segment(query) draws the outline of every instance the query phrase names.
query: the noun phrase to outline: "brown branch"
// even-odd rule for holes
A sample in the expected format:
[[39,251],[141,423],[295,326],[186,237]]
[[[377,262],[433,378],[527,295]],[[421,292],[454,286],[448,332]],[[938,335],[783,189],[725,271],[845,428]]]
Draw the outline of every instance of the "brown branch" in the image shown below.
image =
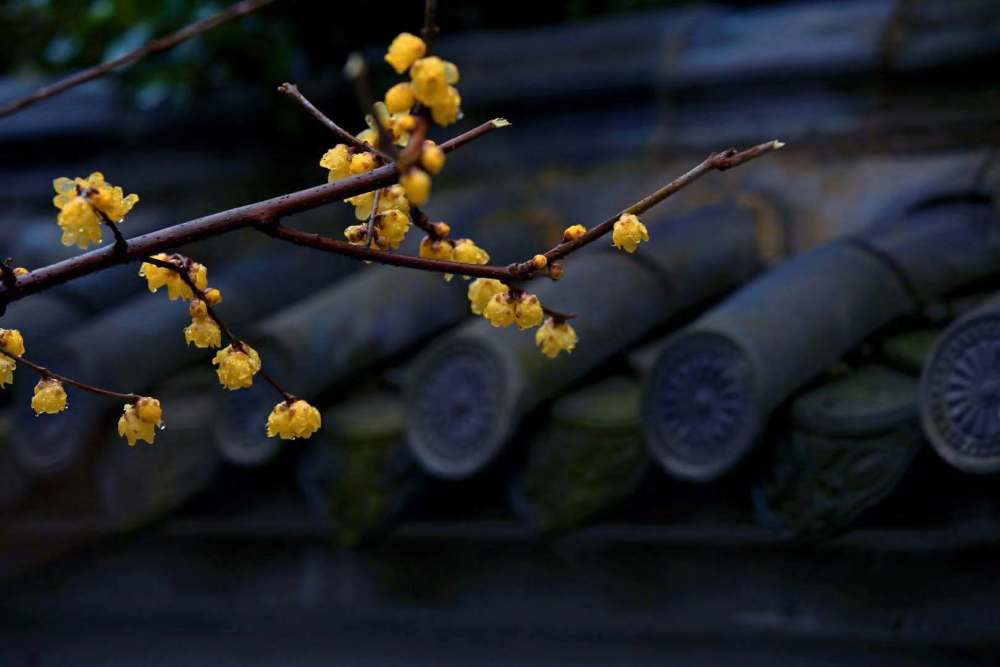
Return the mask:
[[22,356],[16,355],[0,348],[0,353],[35,370],[42,378],[49,378],[57,380],[62,383],[73,386],[88,392],[132,402],[133,403],[143,397],[135,394],[117,392],[91,385],[85,383],[68,377],[55,372],[45,367]]
[[[0,293],[0,303],[10,303],[66,282],[116,265],[138,260],[151,255],[172,250],[186,244],[249,227],[271,225],[280,218],[391,185],[398,181],[398,173],[394,164],[388,164],[363,174],[224,211],[145,234],[128,240],[126,252],[116,252],[113,247],[99,248],[66,260],[33,270],[28,275],[19,277],[15,288],[4,286]],[[442,144],[441,148],[446,152],[450,152],[496,129],[508,125],[502,118],[487,122]]]
[[[708,173],[715,170],[724,171],[781,148],[784,144],[778,141],[770,141],[742,151],[731,148],[723,152],[712,154],[701,163],[676,179],[589,230],[579,238],[558,244],[544,254],[550,265],[554,262],[600,238],[611,231],[615,223],[622,214],[640,215]],[[529,276],[533,267],[530,260],[516,265],[514,272],[521,276]]]
[[380,189],[375,191],[372,208],[367,221],[366,234],[367,235],[366,244],[369,248],[372,246],[374,238],[374,227],[375,219],[378,214],[378,210],[380,202],[381,194],[382,190]]
[[[479,265],[396,254],[368,248],[318,234],[305,232],[276,223],[258,227],[264,232],[279,240],[314,249],[352,257],[365,261],[432,272],[457,274],[472,277],[497,279],[508,283],[533,279],[539,271],[532,260],[503,266]],[[773,140],[741,152],[732,149],[714,154],[685,174],[622,211],[639,215],[711,171],[728,169],[770,152],[784,145]],[[620,215],[616,214],[574,241],[559,244],[545,254],[548,266],[558,259],[609,233]]]
[[59,94],[79,85],[105,75],[113,70],[137,61],[149,55],[167,51],[194,37],[232,20],[249,14],[275,1],[276,0],[243,0],[214,15],[194,22],[169,35],[152,40],[142,47],[96,66],[83,70],[52,84],[42,87],[27,95],[9,102],[0,107],[0,118],[11,115],[33,104]]
[[[207,313],[220,328],[231,345],[235,349],[241,349],[247,344],[241,339],[236,337],[220,317],[209,301],[205,293],[195,283],[190,274],[190,270],[192,262],[189,258],[175,254],[168,260],[163,260],[153,257],[146,257],[142,261],[173,271],[182,279],[192,292],[205,306]],[[264,380],[270,384],[289,404],[298,399],[290,393],[271,376],[260,368],[258,372]]]
[[347,242],[318,234],[306,232],[278,224],[258,227],[262,231],[277,239],[294,244],[336,254],[344,255],[365,261],[432,272],[510,280],[512,275],[507,267],[468,264],[447,260],[438,260],[392,253],[363,246],[353,245]]
[[316,119],[330,130],[343,142],[362,152],[369,151],[375,153],[387,163],[391,161],[388,155],[377,149],[370,146],[339,126],[316,107],[303,95],[295,84],[284,82],[276,89],[298,103]]
[[412,223],[417,227],[422,230],[433,240],[440,240],[447,237],[450,229],[446,223],[432,223],[422,209],[412,204],[409,209]]

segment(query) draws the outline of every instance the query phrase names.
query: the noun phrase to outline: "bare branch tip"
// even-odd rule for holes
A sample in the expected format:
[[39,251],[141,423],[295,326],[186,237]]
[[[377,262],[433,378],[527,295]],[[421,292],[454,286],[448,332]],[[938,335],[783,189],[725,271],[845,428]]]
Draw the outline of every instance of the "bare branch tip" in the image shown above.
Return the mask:
[[510,126],[512,124],[507,119],[498,117],[490,121],[493,127],[498,129]]

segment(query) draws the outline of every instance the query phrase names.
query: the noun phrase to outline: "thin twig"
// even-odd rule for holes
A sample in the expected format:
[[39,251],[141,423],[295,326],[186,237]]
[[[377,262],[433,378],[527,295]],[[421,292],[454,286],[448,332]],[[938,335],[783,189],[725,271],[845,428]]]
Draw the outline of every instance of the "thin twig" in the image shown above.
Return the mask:
[[411,205],[409,210],[412,223],[418,228],[422,230],[433,240],[439,240],[444,238],[439,232],[438,227],[433,223],[431,223],[427,215],[417,206]]
[[[190,274],[190,270],[192,262],[189,258],[175,254],[168,260],[163,260],[153,257],[145,257],[144,261],[159,267],[174,271],[185,283],[196,297],[205,305],[207,314],[220,328],[233,348],[241,351],[246,344],[242,339],[236,337],[220,317],[209,301],[203,290],[196,285]],[[270,384],[289,404],[297,399],[281,385],[269,374],[259,368],[258,372],[264,380]]]
[[124,400],[128,402],[133,402],[138,400],[143,397],[136,394],[117,392],[91,385],[85,383],[55,372],[45,367],[22,356],[16,355],[0,348],[0,353],[35,370],[42,378],[49,378],[57,380],[62,383],[70,385],[91,393]]
[[121,56],[90,68],[85,69],[55,83],[42,87],[27,95],[11,101],[0,107],[0,118],[11,115],[33,104],[59,94],[79,85],[105,75],[118,68],[135,62],[149,55],[167,51],[188,40],[234,19],[243,17],[277,0],[243,0],[216,14],[194,22],[169,35],[152,40],[145,45]]
[[[323,251],[349,256],[366,261],[432,272],[455,274],[479,278],[491,278],[507,282],[523,282],[535,278],[538,271],[533,260],[502,266],[469,264],[447,260],[441,260],[384,252],[318,234],[305,232],[279,224],[259,226],[260,230],[280,240]],[[711,171],[728,169],[780,148],[784,144],[774,141],[759,145],[740,153],[733,149],[711,155],[699,165],[667,185],[626,208],[623,213],[641,214]],[[609,233],[620,215],[616,214],[574,241],[561,243],[545,253],[547,265]]]
[[[676,179],[589,230],[583,235],[575,240],[559,243],[544,254],[550,265],[555,261],[585,246],[612,231],[615,223],[622,214],[640,215],[713,170],[724,171],[781,148],[784,144],[778,141],[770,141],[740,152],[732,148],[719,153],[712,154],[701,163]],[[515,272],[527,275],[532,267],[530,260],[518,265]]]
[[[28,275],[19,278],[16,290],[5,287],[0,292],[0,303],[11,303],[27,296],[116,265],[134,261],[187,244],[245,228],[269,225],[283,217],[392,185],[398,181],[398,172],[394,164],[388,164],[363,174],[224,211],[145,234],[128,240],[126,253],[117,252],[111,247],[98,248],[69,259],[32,270]],[[450,152],[496,129],[508,125],[501,119],[494,119],[441,144],[442,151]]]
[[303,95],[295,84],[285,82],[278,86],[278,91],[284,94],[299,104],[316,119],[330,130],[343,142],[362,152],[369,151],[373,152],[387,162],[391,161],[388,155],[377,149],[370,146],[342,128],[324,114]]
[[370,248],[372,245],[374,237],[374,225],[375,219],[378,214],[378,210],[382,190],[380,189],[375,191],[372,209],[368,218],[366,232],[367,236],[366,245]]

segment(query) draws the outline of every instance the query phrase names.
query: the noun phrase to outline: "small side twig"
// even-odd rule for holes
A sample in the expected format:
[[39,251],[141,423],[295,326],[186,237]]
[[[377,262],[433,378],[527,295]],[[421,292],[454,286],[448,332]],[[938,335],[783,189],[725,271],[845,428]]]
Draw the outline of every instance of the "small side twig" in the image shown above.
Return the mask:
[[378,210],[382,190],[380,189],[375,191],[373,199],[373,204],[371,212],[368,218],[366,231],[367,237],[366,242],[369,249],[372,245],[374,237],[374,225],[375,219],[378,214]]
[[85,391],[99,395],[120,399],[131,403],[143,398],[136,394],[118,392],[91,385],[55,372],[44,366],[19,355],[12,354],[0,348],[0,353],[34,370],[43,378],[49,378],[57,380],[62,383],[73,386]]
[[278,86],[277,90],[296,102],[301,106],[322,124],[330,130],[343,142],[362,152],[367,151],[373,152],[386,162],[390,161],[390,157],[378,149],[373,148],[342,128],[311,103],[300,91],[295,84],[285,82]]
[[169,35],[152,40],[145,45],[116,58],[83,70],[57,82],[42,87],[29,94],[11,101],[0,107],[0,118],[11,115],[31,105],[59,94],[79,85],[101,77],[116,69],[135,62],[149,55],[167,51],[192,38],[230,21],[247,15],[277,0],[243,0],[218,13],[194,22]]
[[[227,339],[234,349],[243,349],[245,343],[234,335],[231,330],[222,320],[207,298],[204,292],[194,282],[190,274],[191,262],[189,258],[176,254],[171,256],[169,260],[163,260],[153,257],[146,257],[143,261],[175,272],[191,290],[194,295],[205,304],[207,314],[220,328]],[[291,403],[298,399],[290,393],[269,374],[261,368],[258,372],[264,380],[274,388],[283,397],[286,402]]]

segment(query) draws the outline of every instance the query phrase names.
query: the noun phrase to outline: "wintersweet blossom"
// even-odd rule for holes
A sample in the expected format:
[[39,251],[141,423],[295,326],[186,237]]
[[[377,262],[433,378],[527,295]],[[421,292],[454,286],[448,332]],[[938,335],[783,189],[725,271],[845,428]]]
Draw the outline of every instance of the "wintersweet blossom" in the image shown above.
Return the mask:
[[642,224],[637,216],[627,213],[620,216],[614,225],[612,238],[613,242],[613,246],[624,250],[629,253],[634,253],[637,247],[641,243],[650,239],[647,228]]
[[313,406],[303,400],[299,399],[292,402],[283,401],[277,404],[268,416],[266,427],[267,436],[287,439],[308,438],[320,428],[322,420],[319,411]]
[[578,341],[576,332],[567,321],[556,322],[552,317],[546,319],[536,332],[535,339],[536,344],[544,355],[550,358],[556,358],[561,351],[571,353]]

